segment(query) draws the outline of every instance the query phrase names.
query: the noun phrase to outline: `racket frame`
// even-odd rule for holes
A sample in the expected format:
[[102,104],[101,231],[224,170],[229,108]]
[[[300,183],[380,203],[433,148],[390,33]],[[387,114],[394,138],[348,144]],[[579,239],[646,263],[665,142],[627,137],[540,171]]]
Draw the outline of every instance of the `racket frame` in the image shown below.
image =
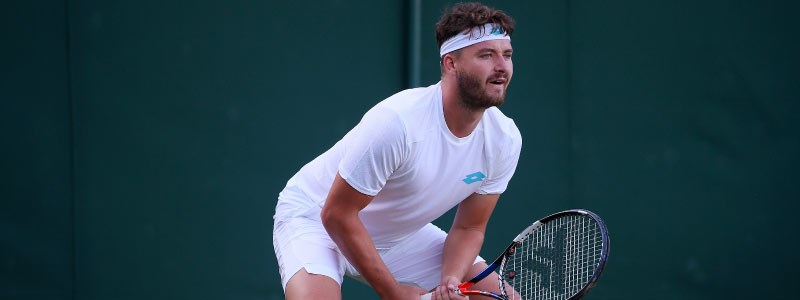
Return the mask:
[[580,291],[568,298],[568,300],[574,300],[579,299],[587,294],[591,288],[595,286],[600,275],[604,269],[605,265],[610,249],[610,241],[606,225],[598,215],[590,211],[582,209],[570,209],[549,215],[535,222],[526,228],[519,234],[514,239],[504,251],[483,271],[469,280],[459,285],[456,292],[462,295],[481,295],[503,300],[508,298],[505,292],[505,281],[502,275],[499,275],[499,286],[502,296],[491,292],[475,290],[468,290],[472,286],[492,273],[499,268],[502,272],[506,264],[507,258],[512,256],[518,246],[527,239],[530,233],[542,226],[553,220],[564,216],[571,215],[587,216],[594,219],[600,229],[602,245],[600,259],[595,268],[595,272]]

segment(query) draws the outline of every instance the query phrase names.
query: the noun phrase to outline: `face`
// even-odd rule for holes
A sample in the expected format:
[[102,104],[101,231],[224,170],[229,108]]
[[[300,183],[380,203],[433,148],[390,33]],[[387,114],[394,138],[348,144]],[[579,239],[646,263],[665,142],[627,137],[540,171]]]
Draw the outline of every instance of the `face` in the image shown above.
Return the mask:
[[468,109],[482,109],[501,105],[504,101],[505,95],[513,73],[512,52],[510,41],[506,40],[492,40],[483,42],[461,49],[459,54],[454,57],[455,63],[455,72],[459,95],[464,106]]

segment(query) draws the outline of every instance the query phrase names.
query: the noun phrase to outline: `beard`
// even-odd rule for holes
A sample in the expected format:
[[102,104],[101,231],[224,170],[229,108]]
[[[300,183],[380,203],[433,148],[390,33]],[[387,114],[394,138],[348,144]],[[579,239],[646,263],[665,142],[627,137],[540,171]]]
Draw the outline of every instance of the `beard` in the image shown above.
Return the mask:
[[[505,96],[505,88],[499,95],[490,95],[485,88],[485,81],[483,81],[477,76],[459,70],[456,73],[458,92],[462,104],[466,109],[471,110],[485,109],[495,106],[499,106],[503,104]],[[508,77],[501,73],[495,75],[491,78]]]

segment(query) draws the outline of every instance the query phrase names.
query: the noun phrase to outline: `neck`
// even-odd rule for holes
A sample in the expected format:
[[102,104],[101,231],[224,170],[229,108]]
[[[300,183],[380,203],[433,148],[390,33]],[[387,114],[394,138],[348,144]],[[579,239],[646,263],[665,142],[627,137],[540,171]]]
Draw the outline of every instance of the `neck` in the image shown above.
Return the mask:
[[466,137],[472,133],[477,126],[481,119],[485,110],[484,108],[479,109],[469,108],[464,105],[458,91],[457,84],[451,81],[447,78],[443,78],[441,86],[442,90],[443,106],[443,110],[445,122],[448,128],[453,135],[460,138]]

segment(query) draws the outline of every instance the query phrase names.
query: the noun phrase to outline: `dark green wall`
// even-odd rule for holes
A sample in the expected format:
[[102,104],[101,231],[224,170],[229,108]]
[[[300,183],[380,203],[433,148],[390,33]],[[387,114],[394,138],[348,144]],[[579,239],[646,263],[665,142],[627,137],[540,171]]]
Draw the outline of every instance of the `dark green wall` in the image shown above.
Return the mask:
[[[0,190],[0,299],[282,299],[271,241],[272,216],[277,194],[294,171],[338,140],[372,104],[409,85],[416,69],[422,86],[437,82],[439,75],[437,52],[432,30],[447,1],[421,1],[421,65],[409,66],[411,1],[240,1],[183,3],[156,1],[70,1],[9,2],[0,5],[3,46],[0,50],[0,126],[3,175]],[[525,139],[520,166],[491,223],[483,255],[494,256],[504,242],[528,222],[557,210],[582,206],[603,215],[612,233],[613,248],[607,270],[588,299],[693,299],[746,299],[792,297],[788,286],[800,278],[794,230],[800,225],[790,212],[798,210],[800,153],[800,71],[797,12],[800,5],[790,1],[546,1],[487,1],[511,13],[519,24],[513,39],[516,73],[503,111],[515,119]],[[350,279],[344,286],[345,299],[374,298],[369,288]],[[447,228],[452,214],[436,222]]]
[[71,5],[71,53],[75,106],[76,250],[78,299],[261,299],[282,296],[271,241],[272,216],[277,192],[298,167],[336,141],[376,99],[402,88],[402,5],[362,5],[355,9],[340,3],[303,1],[272,3],[257,1],[182,4],[153,1],[134,2],[82,1]]
[[73,255],[72,177],[71,106],[69,95],[69,79],[65,6],[64,2],[42,1],[20,3],[13,2],[0,4],[0,122],[0,168],[2,172],[0,176],[0,299],[72,299],[74,266]]
[[[782,287],[800,279],[798,260],[792,254],[799,244],[793,233],[800,223],[788,213],[799,208],[800,124],[796,115],[800,112],[800,44],[797,39],[800,23],[794,16],[800,5],[789,1],[594,1],[571,5],[571,81],[572,189],[579,205],[599,208],[616,234],[613,263],[605,283],[618,289],[600,288],[598,294],[632,298],[645,288],[661,299],[773,299],[790,297]],[[621,288],[626,285],[640,286],[635,290]]]

